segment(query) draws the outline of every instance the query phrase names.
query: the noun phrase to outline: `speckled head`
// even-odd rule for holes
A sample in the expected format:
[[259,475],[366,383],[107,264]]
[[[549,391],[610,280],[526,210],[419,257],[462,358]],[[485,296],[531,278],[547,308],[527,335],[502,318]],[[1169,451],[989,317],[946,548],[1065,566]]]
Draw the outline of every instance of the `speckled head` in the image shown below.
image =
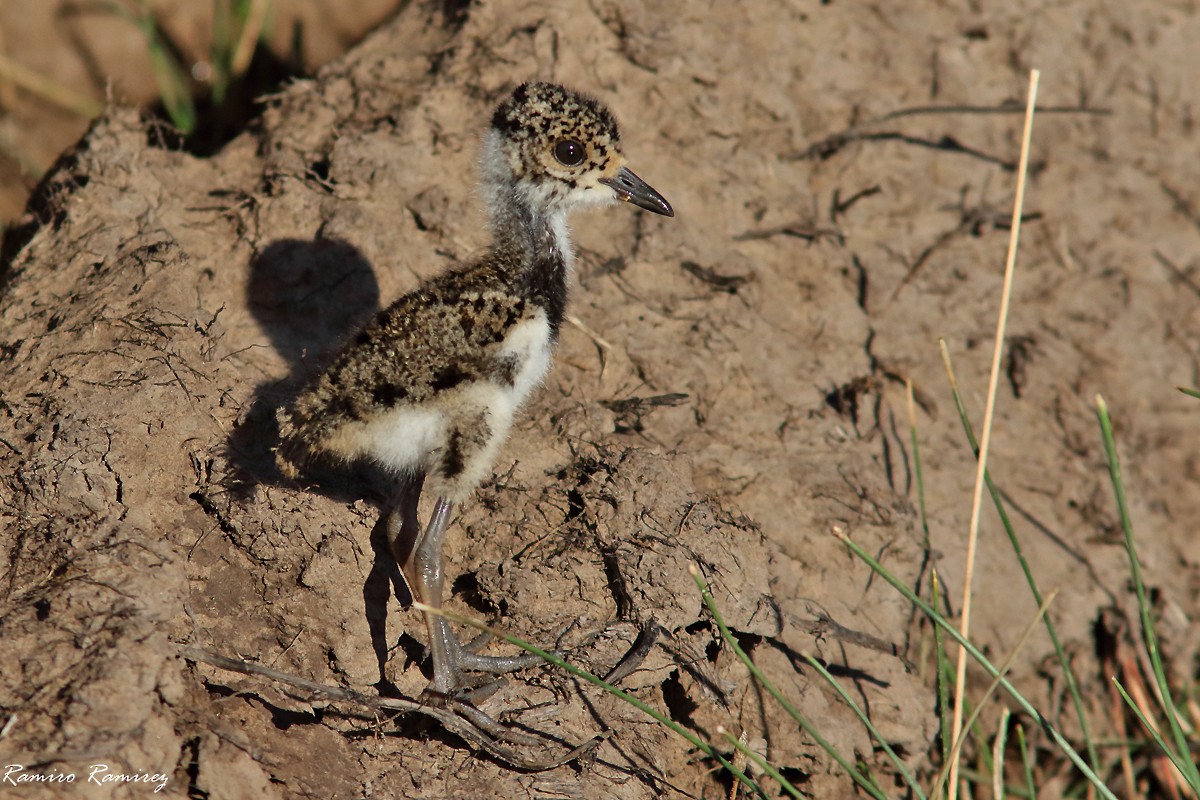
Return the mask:
[[549,212],[563,212],[578,207],[624,201],[665,216],[674,216],[670,205],[662,196],[628,169],[621,147],[617,123],[611,112],[595,99],[554,84],[537,82],[522,84],[495,111],[487,141],[485,168],[490,176],[525,194],[528,203],[544,207]]

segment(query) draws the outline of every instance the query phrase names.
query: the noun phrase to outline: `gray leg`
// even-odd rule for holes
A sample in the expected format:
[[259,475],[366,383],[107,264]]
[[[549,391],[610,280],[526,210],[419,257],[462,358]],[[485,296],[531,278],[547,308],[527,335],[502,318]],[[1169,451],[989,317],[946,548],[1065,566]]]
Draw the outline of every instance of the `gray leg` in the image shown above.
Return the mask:
[[[464,650],[445,617],[427,612],[426,620],[430,638],[433,678],[427,690],[431,694],[449,697],[463,686],[462,671],[501,673],[522,669],[539,663],[540,659],[532,654],[506,657],[481,656]],[[441,609],[444,578],[441,559],[444,536],[449,525],[452,503],[443,497],[439,497],[427,527],[411,552],[411,559],[406,552],[401,566],[415,596],[422,602],[435,609]],[[389,523],[389,534],[395,529],[399,532],[405,529],[403,518],[397,523],[396,514],[404,515],[405,511],[397,509]],[[403,540],[393,538],[393,550],[399,560],[402,554],[398,546]]]
[[[436,609],[441,609],[444,580],[441,553],[444,536],[448,526],[452,504],[444,498],[439,497],[429,522],[413,553],[409,580],[416,596],[425,604]],[[426,619],[430,640],[433,676],[427,691],[442,696],[450,696],[461,685],[461,674],[454,656],[457,643],[447,621],[441,616],[426,612]]]

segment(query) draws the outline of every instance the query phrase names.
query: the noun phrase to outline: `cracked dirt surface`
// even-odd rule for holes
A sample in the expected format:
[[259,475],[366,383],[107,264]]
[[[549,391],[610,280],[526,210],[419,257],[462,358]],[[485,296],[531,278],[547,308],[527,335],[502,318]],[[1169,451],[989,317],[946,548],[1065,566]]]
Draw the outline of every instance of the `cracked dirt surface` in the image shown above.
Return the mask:
[[[1181,142],[1194,142],[1196,79],[1185,66],[1200,16],[1171,6],[1127,21],[1120,7],[1087,3],[987,14],[917,2],[900,17],[835,4],[724,8],[670,2],[639,11],[605,3],[475,5],[455,25],[415,3],[348,55],[273,98],[261,124],[206,160],[163,149],[137,112],[112,109],[35,196],[0,298],[0,699],[3,759],[64,772],[96,762],[168,775],[165,797],[721,797],[726,790],[712,763],[633,709],[549,668],[523,672],[483,705],[508,724],[574,743],[611,732],[586,762],[543,772],[515,771],[421,715],[392,716],[184,658],[180,648],[197,647],[328,685],[414,698],[423,686],[421,617],[394,601],[375,529],[385,489],[367,471],[330,471],[298,487],[272,471],[272,411],[306,370],[382,304],[484,244],[471,178],[481,127],[498,96],[529,76],[558,80],[596,93],[616,110],[633,168],[671,199],[678,217],[667,221],[617,208],[575,219],[580,272],[554,370],[517,425],[491,479],[455,521],[446,550],[455,608],[485,617],[600,673],[613,667],[652,620],[660,640],[622,686],[704,736],[742,728],[814,798],[852,795],[851,782],[761,694],[718,637],[686,570],[699,564],[744,647],[833,743],[883,769],[863,731],[799,657],[813,652],[851,683],[877,725],[917,769],[926,769],[935,728],[925,626],[829,534],[840,526],[914,586],[936,565],[952,596],[959,590],[972,469],[944,379],[935,339],[945,337],[978,425],[999,288],[1027,68],[1044,70],[1025,231],[991,463],[1043,586],[1062,589],[1052,611],[1098,720],[1105,689],[1093,634],[1102,614],[1125,620],[1132,605],[1090,401],[1102,391],[1113,409],[1148,580],[1161,599],[1165,647],[1180,675],[1195,675],[1200,568],[1189,523],[1199,515],[1196,405],[1173,387],[1200,384],[1197,270],[1200,164]],[[1008,653],[1034,609],[993,517],[984,526],[973,629],[991,653]],[[904,379],[914,382],[933,549],[922,544],[905,410]],[[1060,708],[1062,687],[1044,677],[1048,643],[1035,635],[1013,675],[1044,708]],[[22,795],[145,796],[146,786],[23,787]]]

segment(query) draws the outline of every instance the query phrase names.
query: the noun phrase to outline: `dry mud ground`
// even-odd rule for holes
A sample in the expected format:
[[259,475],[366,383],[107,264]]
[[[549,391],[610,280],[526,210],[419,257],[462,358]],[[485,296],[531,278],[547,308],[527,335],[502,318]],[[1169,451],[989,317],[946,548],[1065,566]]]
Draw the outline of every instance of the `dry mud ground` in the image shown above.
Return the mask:
[[[1173,387],[1200,384],[1200,184],[1194,56],[1200,13],[1190,4],[1014,3],[987,13],[970,4],[914,2],[901,13],[847,3],[661,4],[643,9],[601,2],[475,4],[453,24],[429,5],[412,4],[350,54],[274,98],[261,123],[206,160],[168,149],[136,112],[114,108],[57,167],[10,238],[0,309],[0,696],[3,763],[79,778],[74,785],[3,787],[7,796],[148,797],[152,787],[86,785],[89,765],[165,776],[168,797],[723,797],[727,787],[711,762],[634,711],[550,669],[530,669],[483,705],[511,725],[575,743],[603,730],[612,734],[586,761],[543,772],[516,771],[418,714],[397,718],[184,658],[180,648],[201,648],[326,684],[413,698],[421,689],[421,618],[392,599],[376,546],[381,489],[367,474],[329,474],[291,485],[270,468],[271,412],[299,377],[381,304],[485,244],[471,175],[481,128],[498,97],[529,76],[558,80],[598,94],[619,114],[633,167],[676,205],[674,220],[614,208],[575,219],[580,273],[557,361],[474,503],[462,510],[447,547],[454,606],[547,645],[561,633],[571,660],[604,673],[651,619],[663,629],[658,644],[623,686],[704,736],[741,728],[812,797],[852,796],[851,782],[757,690],[718,638],[685,569],[698,563],[746,648],[833,743],[886,772],[858,724],[798,656],[814,652],[848,682],[883,733],[918,770],[928,770],[935,723],[926,627],[829,534],[839,525],[911,585],[926,589],[935,564],[952,598],[960,591],[972,468],[935,345],[944,336],[977,425],[981,418],[1028,68],[1044,71],[1023,240],[991,461],[1042,587],[1062,590],[1050,612],[1074,658],[1095,726],[1107,732],[1111,659],[1130,652],[1133,604],[1091,402],[1100,391],[1113,409],[1145,572],[1163,620],[1164,647],[1178,682],[1197,674],[1197,405]],[[993,513],[984,515],[973,629],[988,653],[1007,655],[1034,610]],[[1068,732],[1075,730],[1040,633],[1020,653],[1013,679]],[[914,382],[932,549],[922,543],[902,381]],[[1044,797],[1066,786],[1053,761],[1043,763]]]

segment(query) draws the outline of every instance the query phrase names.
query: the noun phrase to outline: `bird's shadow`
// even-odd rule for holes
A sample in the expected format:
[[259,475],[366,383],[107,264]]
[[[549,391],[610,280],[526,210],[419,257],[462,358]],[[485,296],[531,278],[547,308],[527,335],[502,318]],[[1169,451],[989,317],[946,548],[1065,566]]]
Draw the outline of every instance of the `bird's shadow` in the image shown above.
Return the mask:
[[[228,437],[227,452],[233,475],[227,488],[244,498],[258,485],[296,485],[281,473],[274,458],[280,435],[275,411],[291,402],[311,376],[348,337],[364,325],[380,308],[379,288],[372,265],[355,246],[337,240],[317,239],[311,240],[283,239],[273,242],[251,261],[246,304],[277,352],[289,362],[288,376],[256,385],[247,408]],[[334,499],[348,501],[377,494],[379,475],[358,475],[355,470],[317,464],[304,475],[305,486]]]
[[[251,261],[246,304],[277,352],[290,364],[288,376],[256,385],[246,410],[228,437],[225,450],[232,472],[226,487],[236,498],[247,499],[258,486],[298,486],[282,474],[276,463],[275,450],[280,443],[276,411],[293,401],[306,382],[352,334],[362,328],[380,309],[379,287],[372,265],[356,247],[342,241],[318,238],[313,240],[281,239],[273,242]],[[380,508],[380,520],[370,533],[374,560],[363,587],[364,607],[382,678],[387,659],[386,618],[388,601],[393,592],[405,606],[412,598],[387,545],[386,518],[395,497],[395,478],[365,462],[345,465],[315,463],[302,474],[302,487],[343,503],[364,499]]]

